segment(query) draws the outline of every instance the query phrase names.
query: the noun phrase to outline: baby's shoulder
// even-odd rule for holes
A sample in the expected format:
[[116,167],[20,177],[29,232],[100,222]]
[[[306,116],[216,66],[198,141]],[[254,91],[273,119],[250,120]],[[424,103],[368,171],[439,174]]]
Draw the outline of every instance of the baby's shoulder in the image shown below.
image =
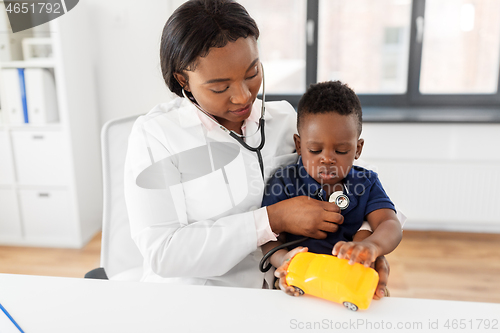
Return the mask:
[[351,176],[355,179],[363,180],[367,180],[373,183],[374,182],[378,179],[378,175],[375,171],[358,166],[353,165],[351,171]]

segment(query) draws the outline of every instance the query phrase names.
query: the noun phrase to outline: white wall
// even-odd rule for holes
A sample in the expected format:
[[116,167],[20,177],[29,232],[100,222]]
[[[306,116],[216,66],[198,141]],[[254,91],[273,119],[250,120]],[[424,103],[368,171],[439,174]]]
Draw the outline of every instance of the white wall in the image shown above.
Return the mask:
[[361,156],[364,161],[374,165],[386,190],[391,198],[409,218],[405,229],[414,229],[489,232],[500,232],[500,124],[386,124],[370,123],[364,125],[362,136],[365,140],[365,146]]
[[96,89],[101,125],[110,119],[135,114],[146,113],[156,104],[167,101],[172,97],[161,76],[159,60],[159,44],[163,27],[174,8],[170,1],[149,0],[142,2],[127,0],[86,0],[85,4],[88,8],[91,30],[93,41],[92,50],[95,66]]

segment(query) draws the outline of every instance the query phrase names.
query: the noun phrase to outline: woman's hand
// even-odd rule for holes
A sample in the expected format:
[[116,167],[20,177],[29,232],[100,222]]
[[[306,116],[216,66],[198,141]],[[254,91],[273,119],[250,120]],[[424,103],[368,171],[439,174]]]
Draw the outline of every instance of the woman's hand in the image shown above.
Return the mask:
[[284,200],[269,206],[267,208],[271,229],[276,233],[288,232],[292,234],[305,236],[317,239],[323,239],[327,236],[326,232],[336,232],[339,224],[343,224],[343,217],[340,213],[340,209],[336,204],[317,200],[311,198],[306,196],[300,196]]
[[279,286],[282,291],[289,295],[294,296],[298,296],[301,294],[286,283],[286,278],[287,270],[291,260],[297,253],[309,251],[307,247],[297,247],[286,254],[283,258],[281,266],[276,269],[274,274],[279,280]]
[[388,296],[386,287],[387,285],[390,269],[389,264],[385,256],[381,256],[376,259],[374,267],[377,272],[378,272],[379,276],[379,280],[373,299],[378,300],[386,296]]

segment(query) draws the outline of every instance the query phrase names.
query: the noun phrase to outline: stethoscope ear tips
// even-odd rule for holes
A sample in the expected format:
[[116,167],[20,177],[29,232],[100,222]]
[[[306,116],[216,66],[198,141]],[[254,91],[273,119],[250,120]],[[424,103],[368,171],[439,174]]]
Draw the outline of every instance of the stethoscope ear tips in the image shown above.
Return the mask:
[[333,202],[342,210],[346,209],[349,205],[350,201],[347,195],[344,194],[343,191],[336,191],[331,194],[329,198],[329,202]]

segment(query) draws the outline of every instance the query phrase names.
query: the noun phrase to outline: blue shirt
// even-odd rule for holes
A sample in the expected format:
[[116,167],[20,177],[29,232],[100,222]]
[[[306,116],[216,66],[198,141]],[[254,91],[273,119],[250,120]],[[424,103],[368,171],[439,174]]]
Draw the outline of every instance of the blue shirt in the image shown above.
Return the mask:
[[[327,233],[327,237],[321,240],[310,238],[288,249],[300,246],[306,246],[312,253],[331,254],[334,245],[339,241],[352,241],[353,236],[358,230],[369,213],[379,209],[388,208],[395,211],[395,207],[385,192],[375,172],[358,166],[353,166],[343,181],[348,193],[344,190],[350,201],[349,206],[340,212],[344,217],[344,221],[335,233]],[[308,196],[314,199],[328,201],[326,194],[319,183],[309,175],[303,165],[301,157],[297,163],[277,170],[266,186],[262,206],[268,206],[283,200],[299,196]],[[304,237],[286,233],[286,242],[303,238]]]

